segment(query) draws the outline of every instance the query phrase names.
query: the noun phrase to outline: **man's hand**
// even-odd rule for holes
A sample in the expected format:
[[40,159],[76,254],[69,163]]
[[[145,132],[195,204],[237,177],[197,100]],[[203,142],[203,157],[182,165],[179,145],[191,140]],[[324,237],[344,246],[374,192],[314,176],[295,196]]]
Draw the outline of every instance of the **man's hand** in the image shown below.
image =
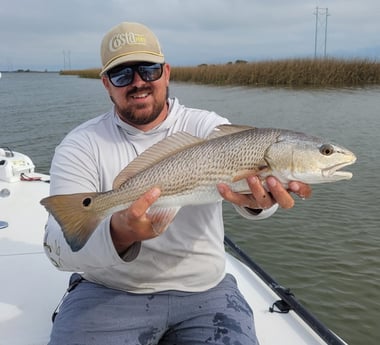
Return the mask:
[[152,204],[159,198],[161,192],[158,188],[154,188],[145,193],[131,205],[128,209],[117,212],[112,215],[110,224],[111,232],[111,236],[116,250],[119,254],[125,252],[133,243],[153,238],[158,236],[158,234],[153,228],[151,219],[147,213],[147,211]]
[[266,182],[269,192],[264,188],[259,178],[255,176],[250,176],[247,180],[249,186],[252,194],[243,194],[235,193],[225,184],[218,184],[218,190],[224,199],[237,205],[254,209],[267,209],[271,207],[277,202],[281,208],[292,208],[295,202],[290,192],[297,194],[300,198],[307,198],[311,196],[312,190],[309,185],[299,182],[293,181],[289,183],[288,190],[283,187],[281,183],[279,183],[277,179],[271,176],[266,178]]

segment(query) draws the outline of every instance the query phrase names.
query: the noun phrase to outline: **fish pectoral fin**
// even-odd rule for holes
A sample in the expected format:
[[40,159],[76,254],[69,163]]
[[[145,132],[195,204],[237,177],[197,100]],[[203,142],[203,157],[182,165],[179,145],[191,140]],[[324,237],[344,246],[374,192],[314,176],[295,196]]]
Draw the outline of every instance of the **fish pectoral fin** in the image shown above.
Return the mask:
[[176,215],[181,207],[175,207],[171,208],[151,208],[147,213],[152,223],[153,231],[158,235],[164,232],[173,220]]
[[91,206],[93,199],[98,193],[77,193],[79,194],[56,195],[47,197],[41,200],[40,202],[55,219],[61,227],[66,241],[69,245],[73,252],[79,251],[86,243],[104,216],[96,212],[95,212]]
[[254,169],[249,169],[238,171],[235,175],[232,180],[232,182],[235,182],[248,178],[249,176],[258,175],[263,172],[268,170],[268,166],[266,165],[261,165]]

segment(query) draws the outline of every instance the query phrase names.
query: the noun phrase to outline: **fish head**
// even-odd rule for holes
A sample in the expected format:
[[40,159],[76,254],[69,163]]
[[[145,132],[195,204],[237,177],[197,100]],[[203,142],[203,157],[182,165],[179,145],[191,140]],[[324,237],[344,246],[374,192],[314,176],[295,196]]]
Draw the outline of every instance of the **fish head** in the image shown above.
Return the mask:
[[276,177],[284,184],[291,181],[298,181],[310,184],[333,182],[341,180],[347,180],[352,178],[352,173],[341,169],[356,162],[356,157],[354,153],[343,147],[323,139],[306,135],[302,133],[293,132],[289,131],[280,135],[275,143],[272,144],[266,151],[265,158],[270,168],[271,174]]

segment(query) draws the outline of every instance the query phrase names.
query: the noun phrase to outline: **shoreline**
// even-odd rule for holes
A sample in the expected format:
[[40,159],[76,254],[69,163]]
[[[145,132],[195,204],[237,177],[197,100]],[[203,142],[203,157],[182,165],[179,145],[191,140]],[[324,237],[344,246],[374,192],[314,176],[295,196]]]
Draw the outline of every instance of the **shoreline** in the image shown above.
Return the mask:
[[[380,61],[365,59],[341,59],[330,58],[326,59],[290,59],[267,61],[250,62],[239,60],[225,64],[202,64],[197,66],[181,67],[171,66],[171,81],[178,82],[185,82],[208,85],[221,86],[273,87],[310,88],[329,88],[362,87],[380,85]],[[100,68],[61,71],[60,75],[77,75],[83,78],[94,78],[99,79]]]

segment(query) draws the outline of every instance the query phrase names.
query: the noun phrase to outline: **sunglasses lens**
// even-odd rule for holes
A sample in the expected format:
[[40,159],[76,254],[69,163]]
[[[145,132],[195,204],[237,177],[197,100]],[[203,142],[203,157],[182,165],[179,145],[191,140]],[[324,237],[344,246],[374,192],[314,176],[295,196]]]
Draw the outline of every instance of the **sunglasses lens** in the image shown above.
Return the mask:
[[108,72],[108,76],[112,84],[117,87],[122,87],[127,85],[131,83],[133,79],[134,75],[134,72],[132,68],[128,67],[123,67],[125,68],[119,69],[119,68]]
[[108,77],[112,84],[116,87],[123,87],[128,85],[133,82],[135,70],[138,73],[142,80],[146,82],[152,82],[157,80],[161,78],[163,71],[163,65],[158,63],[151,65],[138,65],[119,67],[114,68],[107,72]]
[[161,64],[153,64],[155,65],[146,66],[142,65],[137,67],[138,72],[140,76],[144,81],[149,82],[158,80],[162,75],[163,70]]

